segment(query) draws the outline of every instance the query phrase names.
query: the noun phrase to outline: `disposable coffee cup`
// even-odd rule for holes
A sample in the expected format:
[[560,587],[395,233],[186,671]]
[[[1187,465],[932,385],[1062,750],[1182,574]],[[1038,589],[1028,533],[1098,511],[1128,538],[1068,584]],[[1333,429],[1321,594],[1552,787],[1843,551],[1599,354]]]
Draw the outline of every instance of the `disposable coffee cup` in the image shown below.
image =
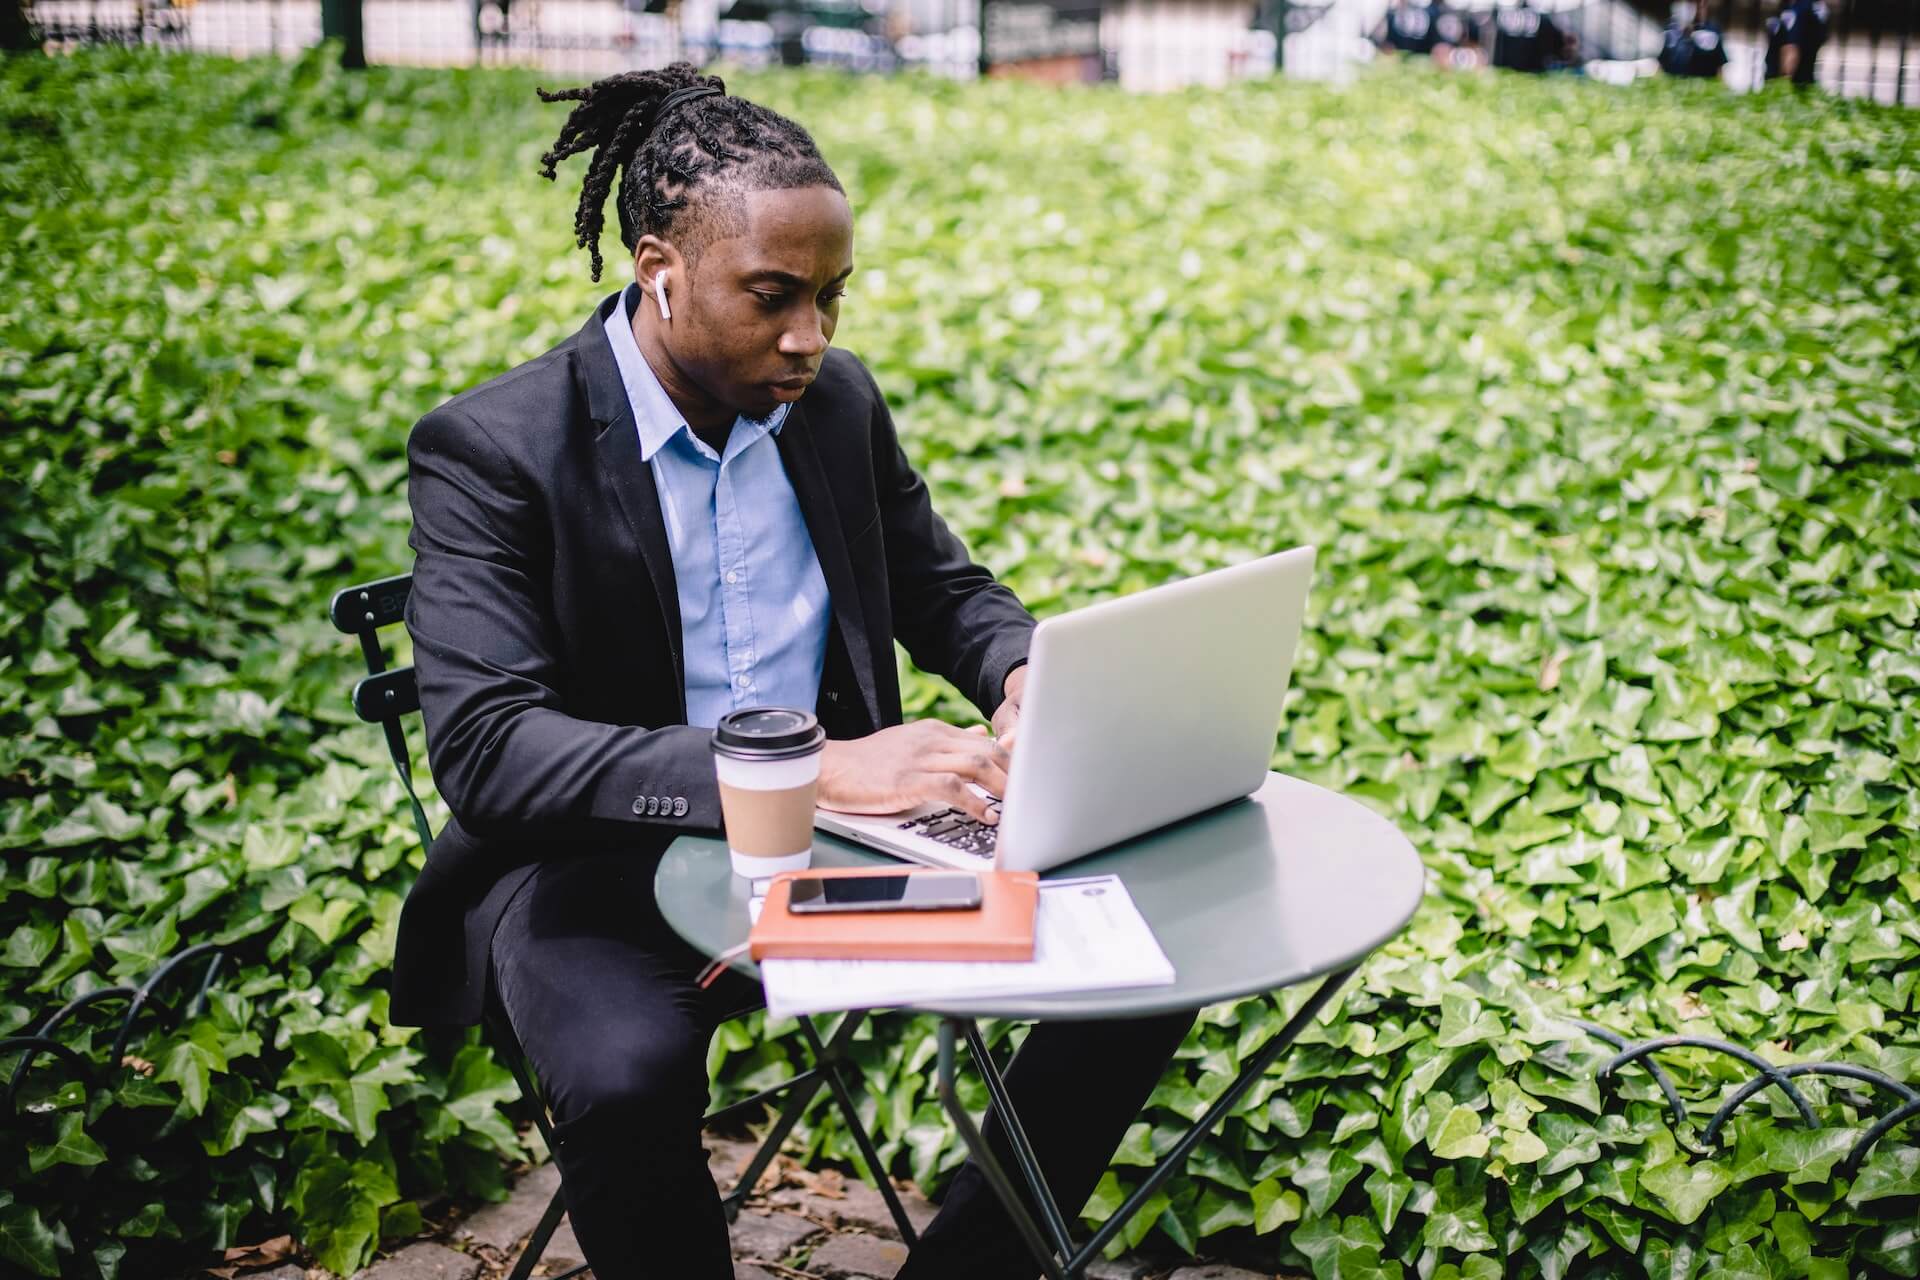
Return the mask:
[[790,708],[755,707],[729,713],[719,719],[711,739],[731,864],[737,875],[757,879],[810,867],[817,786],[825,734],[812,713]]

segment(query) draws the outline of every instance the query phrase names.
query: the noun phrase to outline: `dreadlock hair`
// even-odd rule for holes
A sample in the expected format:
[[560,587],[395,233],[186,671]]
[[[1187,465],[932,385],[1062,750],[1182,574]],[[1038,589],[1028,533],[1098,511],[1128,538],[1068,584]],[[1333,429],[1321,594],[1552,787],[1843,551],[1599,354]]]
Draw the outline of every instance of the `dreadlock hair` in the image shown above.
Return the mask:
[[[560,160],[591,150],[575,218],[576,241],[591,253],[592,279],[599,282],[604,264],[599,248],[605,201],[616,170],[622,170],[616,202],[622,242],[631,253],[648,233],[671,238],[691,263],[710,240],[746,230],[744,198],[751,191],[823,186],[845,193],[805,128],[769,109],[726,94],[720,77],[699,74],[691,64],[681,61],[662,70],[620,73],[582,88],[536,92],[544,102],[576,101],[552,148],[542,156],[541,174],[553,181]],[[715,92],[665,103],[676,90],[705,87]]]

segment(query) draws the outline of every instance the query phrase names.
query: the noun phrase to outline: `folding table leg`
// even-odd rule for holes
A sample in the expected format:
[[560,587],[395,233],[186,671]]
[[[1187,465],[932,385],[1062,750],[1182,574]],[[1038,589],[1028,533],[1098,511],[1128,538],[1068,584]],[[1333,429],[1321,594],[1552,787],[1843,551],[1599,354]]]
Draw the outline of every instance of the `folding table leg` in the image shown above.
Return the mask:
[[[1068,1280],[1069,1274],[1048,1244],[958,1096],[955,1055],[956,1028],[968,1020],[943,1018],[938,1031],[938,1079],[941,1101],[982,1173],[1008,1212],[1027,1247],[1050,1280]],[[1044,1184],[1036,1190],[1037,1195],[1047,1195]]]
[[1358,968],[1357,964],[1328,975],[1276,1035],[1261,1047],[1236,1078],[1150,1172],[1145,1181],[1115,1211],[1071,1261],[1073,1268],[1084,1268],[1128,1222],[1163,1183],[1182,1168],[1193,1147],[1222,1120],[1247,1091],[1293,1043],[1326,1003],[1342,988]]
[[723,1207],[729,1223],[736,1219],[739,1206],[751,1192],[789,1134],[831,1073],[826,1064],[839,1058],[866,1016],[864,1012],[856,1011],[845,1015],[831,1040],[822,1049],[807,1019],[800,1019],[815,1047],[816,1061],[814,1071],[796,1080],[792,1094],[783,1106],[779,1117],[732,1191],[722,1198]]
[[[1257,1051],[1233,1082],[1157,1164],[1147,1177],[1077,1252],[1073,1250],[1061,1214],[1014,1113],[1002,1079],[970,1019],[944,1018],[939,1028],[938,1085],[942,1102],[983,1175],[1006,1209],[1027,1246],[1049,1280],[1081,1280],[1086,1268],[1164,1183],[1183,1167],[1187,1156],[1287,1049],[1358,969],[1358,964],[1328,975],[1277,1034]],[[1056,1239],[1052,1248],[959,1099],[957,1090],[956,1037],[964,1033],[983,1073],[1024,1176]]]
[[881,1163],[871,1138],[859,1116],[854,1100],[838,1070],[845,1055],[829,1055],[809,1021],[803,1018],[800,1024],[815,1056],[816,1065],[825,1071],[827,1083],[882,1197],[905,1243],[910,1249],[918,1243],[917,1233],[906,1213]]
[[969,1019],[964,1025],[969,1050],[981,1072],[1020,1169],[1028,1183],[1040,1208],[1055,1249],[1061,1258],[1071,1258],[1074,1252],[1070,1234],[1059,1206],[1046,1182],[1028,1138],[1013,1106],[1002,1076],[975,1024]]

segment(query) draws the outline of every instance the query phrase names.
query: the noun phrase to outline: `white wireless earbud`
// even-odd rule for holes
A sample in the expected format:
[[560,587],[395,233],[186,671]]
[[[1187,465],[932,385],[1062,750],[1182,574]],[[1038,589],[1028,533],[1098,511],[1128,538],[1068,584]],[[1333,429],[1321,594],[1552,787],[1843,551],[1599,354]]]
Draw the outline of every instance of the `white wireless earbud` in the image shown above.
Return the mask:
[[671,314],[667,294],[667,275],[664,271],[657,274],[654,281],[655,293],[659,308],[661,320],[670,320]]

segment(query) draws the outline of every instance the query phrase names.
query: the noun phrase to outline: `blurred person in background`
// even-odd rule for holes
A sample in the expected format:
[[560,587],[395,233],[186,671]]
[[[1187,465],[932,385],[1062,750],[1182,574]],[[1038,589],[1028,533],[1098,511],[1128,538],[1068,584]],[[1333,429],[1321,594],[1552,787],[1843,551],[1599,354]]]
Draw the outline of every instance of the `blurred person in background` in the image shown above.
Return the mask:
[[1434,46],[1434,27],[1432,14],[1424,0],[1417,4],[1412,0],[1394,0],[1375,29],[1373,41],[1382,53],[1393,52],[1415,56],[1431,54]]
[[1823,0],[1783,0],[1781,12],[1767,21],[1767,45],[1765,59],[1765,78],[1789,77],[1796,86],[1814,84],[1814,68],[1817,54],[1829,35],[1830,12]]
[[1525,73],[1538,74],[1564,65],[1572,55],[1572,48],[1565,34],[1549,15],[1533,7],[1531,0],[1523,0],[1521,6],[1496,10],[1491,63],[1496,67]]
[[1570,29],[1560,29],[1560,53],[1558,59],[1550,60],[1548,69],[1575,75],[1585,75],[1584,61],[1578,32]]
[[1475,69],[1485,64],[1482,29],[1479,20],[1469,11],[1452,7],[1444,3],[1436,3],[1432,8],[1433,47],[1431,55],[1436,64],[1451,69]]
[[1693,78],[1718,78],[1728,62],[1723,32],[1711,19],[1708,0],[1697,1],[1678,10],[1666,31],[1659,59],[1660,68],[1668,75]]

